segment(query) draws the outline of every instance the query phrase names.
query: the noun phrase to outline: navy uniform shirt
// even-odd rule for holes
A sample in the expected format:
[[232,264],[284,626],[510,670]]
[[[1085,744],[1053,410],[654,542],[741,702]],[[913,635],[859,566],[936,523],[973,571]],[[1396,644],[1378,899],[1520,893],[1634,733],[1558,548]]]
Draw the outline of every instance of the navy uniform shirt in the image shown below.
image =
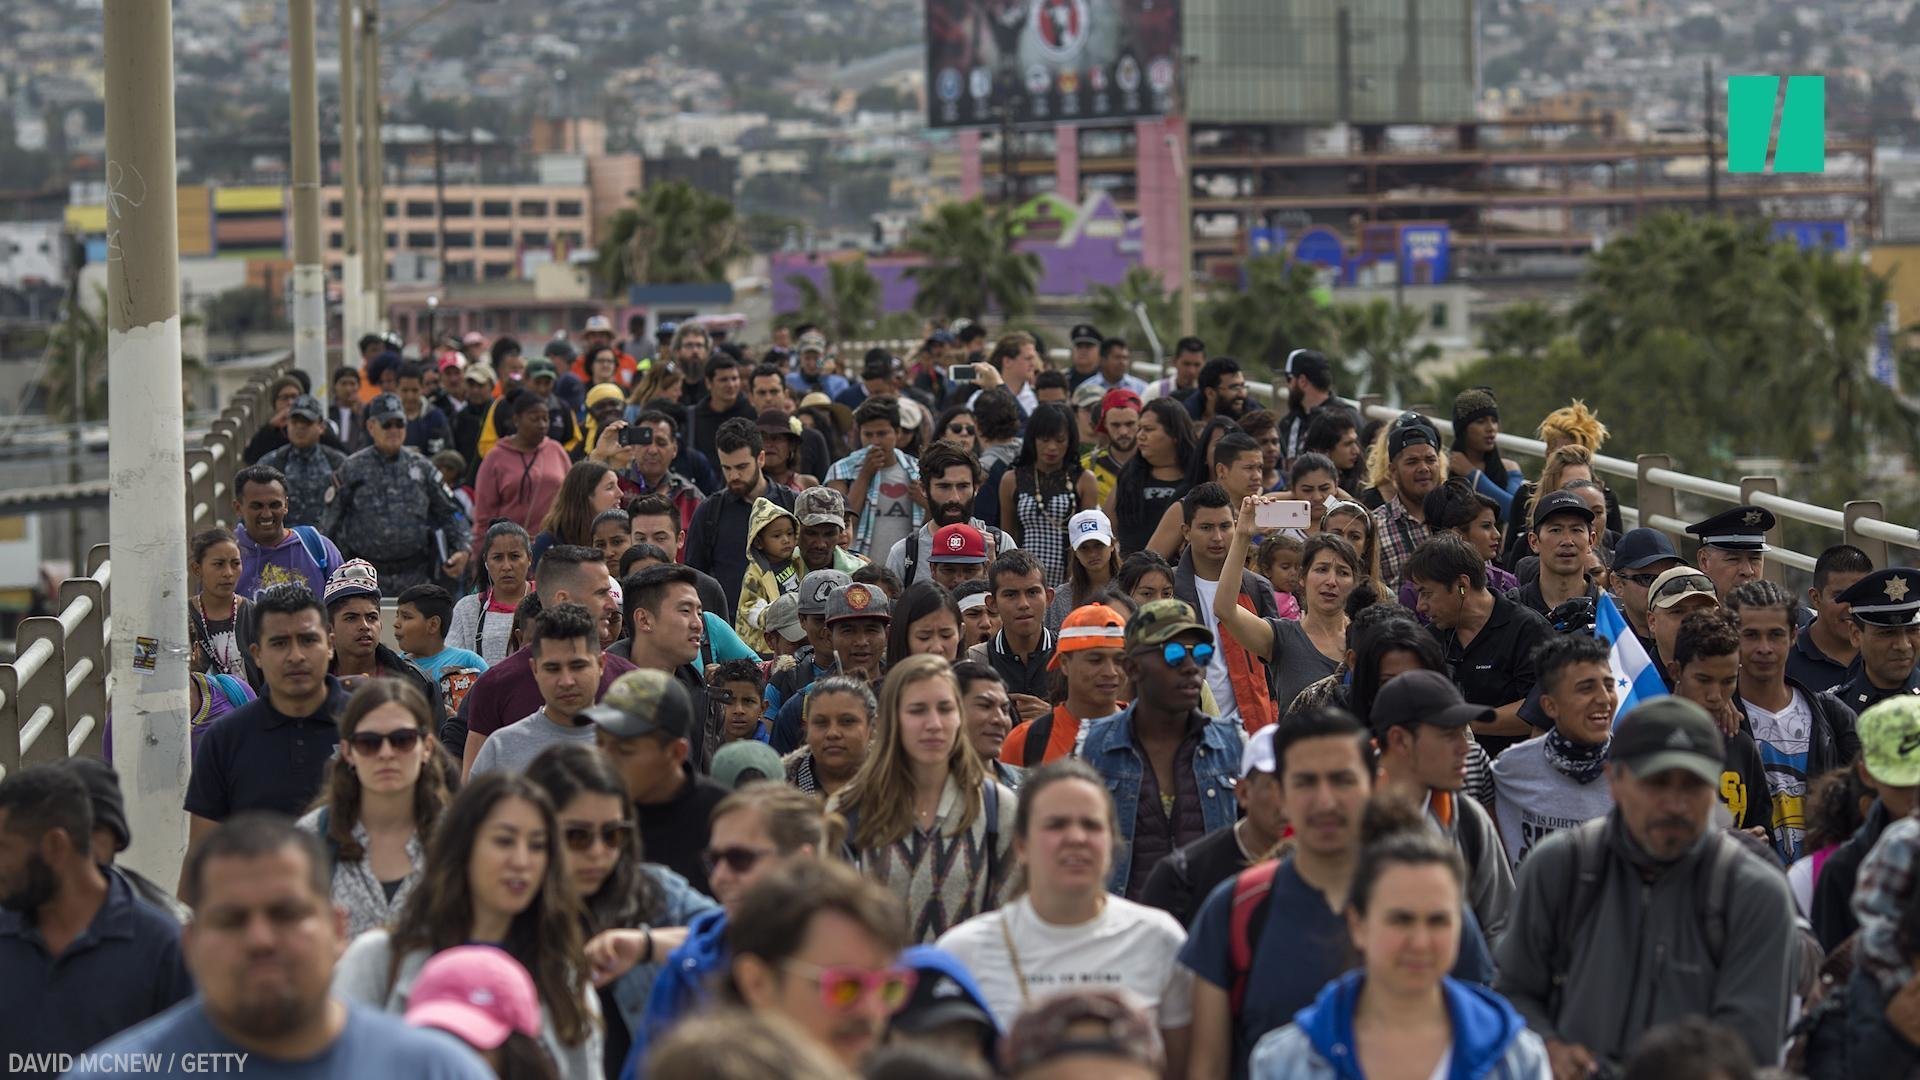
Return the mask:
[[325,498],[347,456],[343,451],[320,444],[303,451],[289,444],[262,457],[257,464],[273,467],[281,471],[286,481],[288,507],[285,520],[285,526],[305,525],[317,526],[325,508]]
[[325,782],[326,770],[337,751],[339,739],[337,721],[349,695],[337,678],[327,675],[328,697],[316,714],[288,718],[274,707],[270,693],[213,721],[195,753],[184,804],[187,813],[219,822],[246,810],[267,810],[297,818],[308,809]]
[[1851,675],[1850,668],[1830,658],[1812,641],[1810,627],[1799,629],[1785,663],[1787,677],[1805,686],[1816,690],[1835,687],[1847,681]]
[[[364,558],[378,565],[412,561],[441,562],[434,536],[436,529],[445,536],[448,556],[466,550],[468,533],[461,510],[443,484],[436,468],[417,451],[405,446],[391,458],[373,446],[349,456],[339,469],[320,527],[348,558]],[[396,590],[405,586],[383,575],[382,586]]]
[[1920,695],[1920,667],[1910,671],[1903,685],[1896,689],[1883,689],[1872,684],[1861,667],[1857,664],[1846,680],[1833,688],[1832,692],[1857,715],[1882,700],[1901,694]]
[[[49,955],[44,937],[28,914],[0,909],[0,1007],[0,1045],[10,1054],[78,1054],[192,996],[194,989],[180,952],[180,925],[170,914],[136,899],[124,878],[107,872],[107,897],[87,928],[56,957]],[[13,1076],[56,1076],[63,1070],[57,1058],[13,1062],[6,1073]]]

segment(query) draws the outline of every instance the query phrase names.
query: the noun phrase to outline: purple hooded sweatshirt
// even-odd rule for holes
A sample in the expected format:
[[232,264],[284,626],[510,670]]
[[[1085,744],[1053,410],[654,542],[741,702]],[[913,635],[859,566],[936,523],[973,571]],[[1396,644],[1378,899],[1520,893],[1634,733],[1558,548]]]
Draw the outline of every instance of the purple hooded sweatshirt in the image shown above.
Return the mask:
[[[271,547],[258,546],[245,529],[237,530],[236,537],[242,560],[241,574],[236,586],[236,594],[253,600],[265,588],[291,581],[304,582],[316,598],[323,596],[327,578],[344,560],[332,541],[308,526],[287,528],[281,542]],[[306,532],[312,541],[311,548],[323,555],[322,561],[316,561],[302,532]]]

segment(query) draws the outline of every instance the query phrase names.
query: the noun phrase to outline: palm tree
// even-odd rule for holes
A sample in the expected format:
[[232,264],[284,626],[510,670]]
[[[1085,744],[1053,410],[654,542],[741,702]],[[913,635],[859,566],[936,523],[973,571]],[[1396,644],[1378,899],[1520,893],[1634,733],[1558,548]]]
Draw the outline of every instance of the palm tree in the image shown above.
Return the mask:
[[605,238],[600,245],[596,269],[610,296],[623,296],[631,285],[720,282],[726,280],[727,264],[747,251],[732,203],[678,180],[653,186],[635,195],[633,203],[612,215]]
[[1363,392],[1379,394],[1396,403],[1410,401],[1420,396],[1426,387],[1418,368],[1440,356],[1440,349],[1431,343],[1416,347],[1412,343],[1422,327],[1422,314],[1415,309],[1399,305],[1381,297],[1359,305],[1341,305],[1334,309],[1335,332],[1340,351],[1355,365],[1363,383]]
[[1178,336],[1179,318],[1177,300],[1165,288],[1158,274],[1143,266],[1130,267],[1119,286],[1095,285],[1089,297],[1089,313],[1094,324],[1106,334],[1130,338],[1139,325],[1139,310],[1143,308],[1146,318],[1164,351],[1170,358]]
[[978,199],[967,202],[950,202],[938,206],[931,217],[914,224],[902,246],[904,250],[924,257],[924,262],[905,271],[918,288],[913,307],[923,315],[942,319],[959,316],[977,320],[990,309],[1006,318],[1030,312],[1042,265],[1036,255],[1015,250],[1005,221]]
[[1283,255],[1268,255],[1250,259],[1244,266],[1244,287],[1204,301],[1196,317],[1211,354],[1233,356],[1248,366],[1257,361],[1278,372],[1287,355],[1297,347],[1327,351],[1335,339],[1328,309],[1321,298],[1318,270],[1308,264],[1291,262]]
[[[92,308],[70,299],[63,305],[64,317],[49,333],[45,366],[37,385],[49,416],[57,422],[66,423],[104,418],[107,413],[108,334],[105,317],[108,302],[105,288],[96,287],[98,305]],[[75,416],[74,382],[77,377],[81,382],[81,415]]]
[[867,268],[864,257],[828,262],[827,287],[824,291],[810,279],[798,274],[789,276],[788,280],[800,293],[799,321],[817,324],[835,341],[849,340],[871,332],[880,312],[881,283]]
[[1481,347],[1489,354],[1515,356],[1529,362],[1538,360],[1555,338],[1566,330],[1565,320],[1545,304],[1537,301],[1526,301],[1503,309],[1486,320],[1481,331]]

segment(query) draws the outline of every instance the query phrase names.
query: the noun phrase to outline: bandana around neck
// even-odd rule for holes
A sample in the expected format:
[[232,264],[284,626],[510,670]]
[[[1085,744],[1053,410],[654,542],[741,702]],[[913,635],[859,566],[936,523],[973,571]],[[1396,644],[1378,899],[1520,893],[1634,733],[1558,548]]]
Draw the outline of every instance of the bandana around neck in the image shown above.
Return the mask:
[[1587,784],[1601,776],[1607,762],[1611,738],[1597,746],[1576,743],[1560,734],[1556,728],[1546,733],[1544,746],[1547,759],[1554,768],[1577,783]]

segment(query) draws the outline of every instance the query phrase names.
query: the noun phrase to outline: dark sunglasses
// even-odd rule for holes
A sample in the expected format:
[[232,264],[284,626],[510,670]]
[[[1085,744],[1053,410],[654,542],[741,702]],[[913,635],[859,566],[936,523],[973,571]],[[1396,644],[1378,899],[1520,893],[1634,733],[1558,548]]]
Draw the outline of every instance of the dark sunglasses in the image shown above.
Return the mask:
[[719,849],[710,849],[702,853],[701,860],[710,875],[719,865],[724,863],[731,873],[738,875],[748,873],[760,860],[773,853],[768,850],[740,847],[731,847]]
[[407,422],[403,419],[389,419],[379,422],[379,426],[383,429],[388,430],[404,429]]
[[1643,588],[1650,587],[1657,579],[1659,574],[1627,573],[1617,573],[1615,577]]
[[[600,842],[610,849],[620,850],[625,846],[627,839],[634,831],[631,822],[605,822],[598,827],[597,834]],[[596,830],[592,826],[570,825],[563,828],[563,839],[568,848],[577,853],[590,851],[596,837]]]
[[423,737],[419,729],[406,728],[383,733],[367,732],[357,732],[348,740],[357,753],[368,755],[378,754],[384,744],[390,744],[397,753],[405,753],[415,748]]
[[1709,596],[1716,595],[1712,580],[1703,574],[1693,574],[1677,577],[1667,582],[1659,591],[1650,598],[1650,602],[1691,592],[1696,593],[1703,593]]
[[966,425],[954,424],[949,426],[947,430],[948,434],[957,435],[972,435],[977,434],[977,428],[971,425]]

